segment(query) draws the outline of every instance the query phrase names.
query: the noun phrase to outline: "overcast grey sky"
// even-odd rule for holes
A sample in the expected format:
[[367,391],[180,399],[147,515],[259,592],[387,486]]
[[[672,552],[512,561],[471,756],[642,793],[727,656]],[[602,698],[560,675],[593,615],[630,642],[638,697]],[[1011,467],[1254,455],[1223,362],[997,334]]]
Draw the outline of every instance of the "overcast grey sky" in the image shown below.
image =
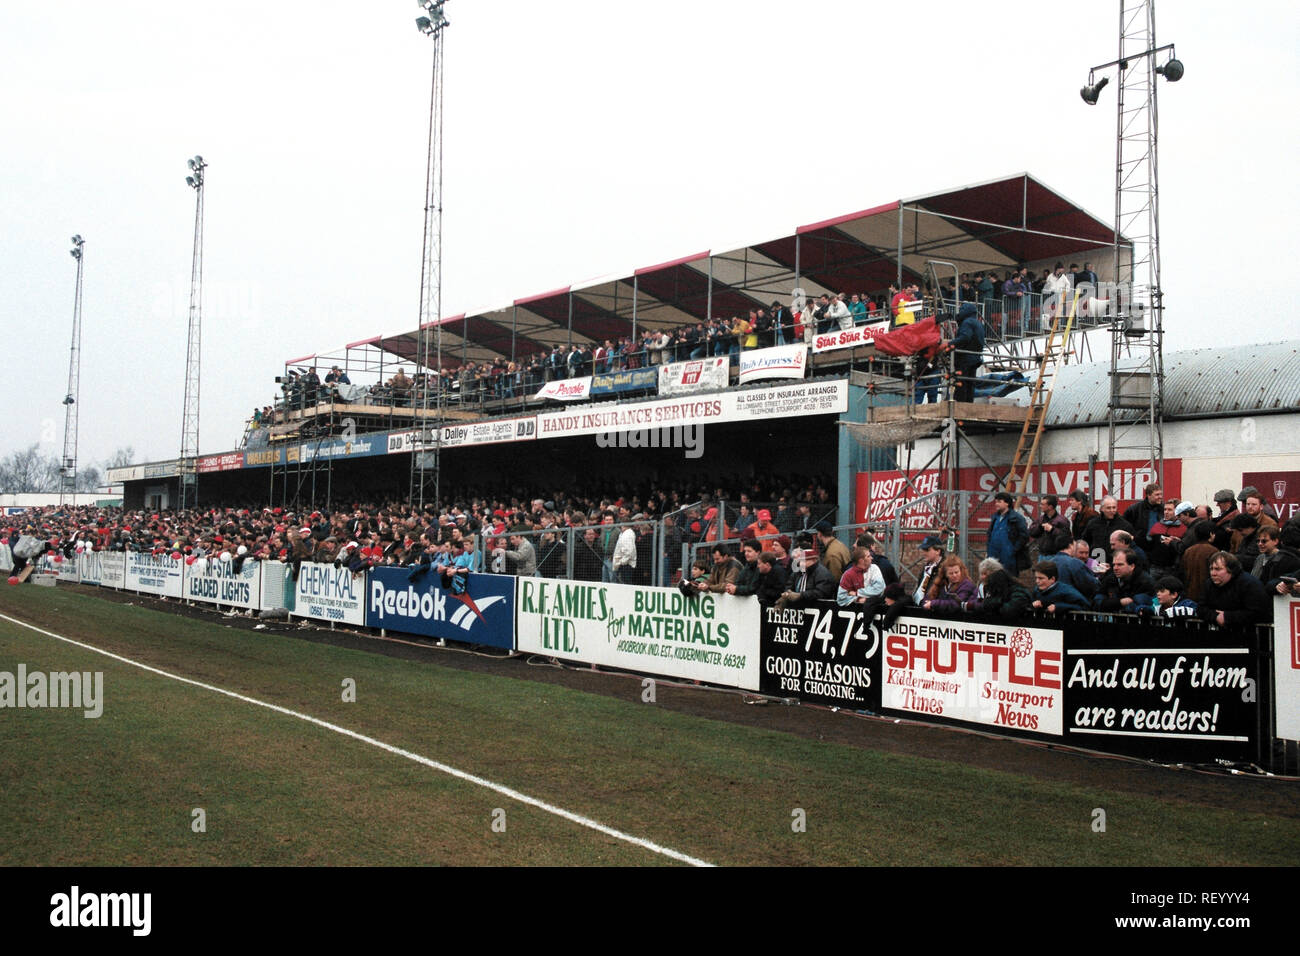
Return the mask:
[[[200,152],[207,161],[201,452],[235,448],[250,409],[269,400],[284,360],[415,325],[418,309],[430,41],[415,30],[416,3],[226,1],[211,6],[127,0],[111,3],[6,2],[0,15],[0,184],[0,313],[8,391],[0,455],[40,440],[48,453],[60,452],[75,274],[69,236],[86,238],[80,460],[87,464],[133,444],[141,461],[174,457],[179,450],[194,194],[184,183],[186,158]],[[868,3],[731,0],[649,4],[452,0],[447,6],[443,313],[507,306],[512,299],[699,251],[733,249],[829,216],[1025,170],[1107,221],[1113,216],[1114,84],[1091,109],[1077,95],[1090,66],[1116,57],[1118,0]],[[1297,6],[1166,0],[1158,6],[1158,43],[1175,43],[1187,76],[1160,89],[1162,240],[1168,350],[1293,337],[1297,130]]]

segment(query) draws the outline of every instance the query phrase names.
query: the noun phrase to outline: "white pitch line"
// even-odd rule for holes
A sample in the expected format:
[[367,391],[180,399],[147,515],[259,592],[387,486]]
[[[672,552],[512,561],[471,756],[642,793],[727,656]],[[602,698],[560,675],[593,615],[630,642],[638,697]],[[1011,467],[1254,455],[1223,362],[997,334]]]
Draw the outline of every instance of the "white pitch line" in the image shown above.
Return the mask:
[[312,716],[166,671],[54,633],[0,613],[0,619],[155,674],[296,718],[362,742],[494,792],[524,804],[532,806],[589,829],[692,866],[711,867],[711,863],[618,830],[495,782]]

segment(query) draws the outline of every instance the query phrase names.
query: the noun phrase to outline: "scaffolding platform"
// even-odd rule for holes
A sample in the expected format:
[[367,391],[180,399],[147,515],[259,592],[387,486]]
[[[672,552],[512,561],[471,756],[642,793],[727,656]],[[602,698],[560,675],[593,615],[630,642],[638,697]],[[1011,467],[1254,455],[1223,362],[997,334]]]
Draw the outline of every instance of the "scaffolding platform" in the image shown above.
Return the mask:
[[892,423],[913,419],[923,421],[933,421],[938,425],[950,417],[959,422],[970,424],[983,424],[1021,427],[1025,422],[1027,407],[1018,405],[998,405],[975,402],[943,401],[936,404],[878,406],[870,410],[867,419],[868,423]]

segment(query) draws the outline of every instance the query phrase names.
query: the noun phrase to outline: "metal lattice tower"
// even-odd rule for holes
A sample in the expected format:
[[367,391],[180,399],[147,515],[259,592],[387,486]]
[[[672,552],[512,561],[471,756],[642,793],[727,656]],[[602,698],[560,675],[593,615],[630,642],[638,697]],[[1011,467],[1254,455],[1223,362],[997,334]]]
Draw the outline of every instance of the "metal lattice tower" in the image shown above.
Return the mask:
[[[1143,461],[1157,480],[1163,481],[1163,292],[1160,276],[1159,229],[1157,75],[1176,82],[1183,74],[1183,65],[1173,57],[1173,46],[1156,47],[1154,0],[1121,0],[1118,59],[1093,69],[1093,73],[1114,65],[1118,72],[1115,179],[1115,217],[1112,271],[1116,288],[1110,298],[1117,303],[1111,331],[1110,394],[1108,405],[1108,467],[1111,489],[1119,486],[1117,462],[1129,458]],[[1094,105],[1107,77],[1095,82],[1090,72],[1089,85],[1081,91],[1085,102]],[[1167,50],[1170,59],[1158,66],[1157,55]]]
[[76,261],[76,283],[69,369],[67,390],[63,402],[65,406],[65,428],[63,450],[60,466],[59,501],[61,506],[70,500],[75,503],[77,475],[78,413],[82,319],[82,304],[84,257],[84,241],[80,235],[74,235],[71,239],[73,246],[70,253]]
[[443,192],[443,53],[445,28],[450,25],[443,12],[446,0],[418,0],[427,14],[416,19],[417,29],[433,39],[433,53],[425,195],[423,248],[417,354],[417,372],[424,372],[424,383],[416,403],[419,437],[411,451],[410,500],[413,507],[422,508],[426,502],[437,504],[439,494],[441,429],[437,420],[431,420],[430,412],[442,408],[444,399],[438,378],[442,366],[441,293],[442,200]]
[[187,162],[192,173],[186,177],[186,183],[196,192],[196,208],[192,260],[192,265],[181,447],[179,462],[179,479],[180,485],[179,508],[183,510],[197,504],[197,472],[196,463],[199,447],[201,327],[201,309],[203,254],[204,181],[207,163],[197,154]]

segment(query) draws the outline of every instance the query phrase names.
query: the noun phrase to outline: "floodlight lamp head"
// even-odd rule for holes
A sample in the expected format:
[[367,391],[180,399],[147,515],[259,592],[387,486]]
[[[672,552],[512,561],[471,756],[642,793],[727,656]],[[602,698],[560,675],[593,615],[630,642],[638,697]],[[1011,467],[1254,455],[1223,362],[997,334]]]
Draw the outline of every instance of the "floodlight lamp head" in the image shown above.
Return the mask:
[[422,16],[415,20],[417,27],[423,34],[431,34],[433,31],[433,26],[431,21],[428,17]]
[[1163,75],[1168,82],[1177,82],[1184,76],[1184,67],[1180,60],[1176,58],[1171,58],[1165,65],[1156,69],[1157,73]]
[[75,245],[79,246],[83,244],[83,238],[78,234],[71,237],[71,242]]
[[1086,104],[1092,106],[1097,104],[1100,93],[1109,82],[1109,77],[1105,76],[1094,82],[1090,73],[1089,83],[1080,90],[1081,97]]
[[194,176],[186,176],[186,183],[192,188],[197,188],[198,183]]
[[204,161],[202,156],[196,154],[193,161],[197,166],[198,168],[202,168],[206,165]]
[[197,170],[197,165],[194,159],[188,159],[187,164],[188,168],[192,171]]

